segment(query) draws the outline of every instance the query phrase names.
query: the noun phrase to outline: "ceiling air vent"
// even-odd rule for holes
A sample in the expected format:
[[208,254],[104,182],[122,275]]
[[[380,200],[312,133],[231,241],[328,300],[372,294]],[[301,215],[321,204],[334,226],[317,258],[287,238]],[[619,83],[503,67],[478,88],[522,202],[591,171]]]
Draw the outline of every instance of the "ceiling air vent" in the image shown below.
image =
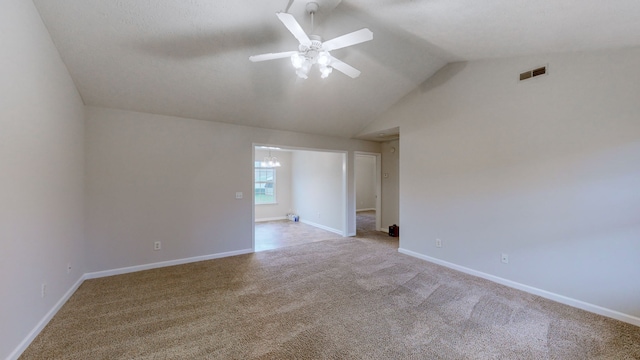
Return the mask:
[[528,71],[524,72],[520,74],[520,81],[526,80],[535,77],[539,76],[544,75],[547,73],[547,68],[548,67],[544,66]]

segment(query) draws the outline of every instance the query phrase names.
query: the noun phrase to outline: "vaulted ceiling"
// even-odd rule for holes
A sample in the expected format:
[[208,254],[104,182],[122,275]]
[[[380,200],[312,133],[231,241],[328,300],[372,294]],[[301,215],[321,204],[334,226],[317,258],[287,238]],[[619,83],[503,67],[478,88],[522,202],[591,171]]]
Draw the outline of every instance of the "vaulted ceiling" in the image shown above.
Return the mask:
[[355,80],[335,71],[326,79],[320,79],[319,73],[313,71],[307,80],[298,79],[288,58],[252,64],[248,56],[263,53],[295,50],[298,43],[274,14],[288,9],[307,32],[311,32],[311,22],[303,0],[242,0],[230,1],[194,0],[34,0],[37,7],[85,103],[89,105],[268,128],[349,137],[355,136],[379,115],[449,62],[556,52],[579,51],[636,46],[640,45],[640,1],[636,0],[344,0],[316,0],[321,6],[315,17],[315,32],[325,40],[366,27],[375,34],[372,41],[331,52],[335,56],[360,70],[362,75]]

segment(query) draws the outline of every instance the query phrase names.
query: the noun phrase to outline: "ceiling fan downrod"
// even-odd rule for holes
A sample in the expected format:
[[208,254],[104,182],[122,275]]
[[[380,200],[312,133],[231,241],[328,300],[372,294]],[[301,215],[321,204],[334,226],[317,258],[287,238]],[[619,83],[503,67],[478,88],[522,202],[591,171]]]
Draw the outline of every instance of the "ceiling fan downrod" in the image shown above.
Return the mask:
[[315,30],[314,27],[314,16],[317,11],[318,11],[319,7],[318,3],[314,2],[311,2],[307,3],[306,8],[307,13],[309,13],[311,18],[311,33],[313,34]]

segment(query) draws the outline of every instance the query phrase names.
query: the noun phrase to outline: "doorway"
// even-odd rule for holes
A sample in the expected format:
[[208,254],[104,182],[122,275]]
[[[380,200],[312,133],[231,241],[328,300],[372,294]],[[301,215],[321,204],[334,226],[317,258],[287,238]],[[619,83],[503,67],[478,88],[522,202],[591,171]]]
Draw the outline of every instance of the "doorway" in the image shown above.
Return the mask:
[[259,251],[294,245],[326,239],[346,236],[347,196],[346,166],[347,156],[346,152],[286,147],[282,146],[254,144],[253,169],[254,192],[253,197],[253,250]]
[[354,157],[355,161],[354,165],[356,201],[356,234],[367,232],[380,230],[381,214],[381,154],[373,153],[356,152]]

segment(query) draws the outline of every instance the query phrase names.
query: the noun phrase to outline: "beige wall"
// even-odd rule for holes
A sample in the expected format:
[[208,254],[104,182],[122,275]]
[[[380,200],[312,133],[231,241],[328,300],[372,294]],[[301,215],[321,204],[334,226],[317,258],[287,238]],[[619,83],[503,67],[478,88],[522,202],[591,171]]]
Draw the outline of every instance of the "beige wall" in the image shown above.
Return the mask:
[[343,174],[344,159],[346,154],[333,152],[303,151],[295,151],[292,155],[293,168],[292,173],[292,186],[293,208],[300,217],[300,221],[331,231],[341,234],[345,234],[345,206],[344,197],[346,184]]
[[[86,138],[87,178],[87,258],[90,271],[99,271],[200,256],[252,249],[253,210],[251,195],[253,190],[252,178],[254,145],[277,145],[300,148],[305,147],[347,151],[351,159],[348,175],[353,178],[353,151],[378,151],[379,143],[268,130],[203,121],[92,107],[87,107]],[[355,211],[355,191],[351,186],[347,191],[351,211]],[[355,217],[349,213],[349,228],[355,232]],[[154,241],[162,241],[162,251],[153,251]],[[235,192],[244,192],[244,199],[235,199]]]
[[[399,170],[400,156],[400,140],[393,140],[381,144],[382,162],[382,206],[381,227],[387,231],[389,226],[395,224],[400,225],[399,208],[399,181],[400,174]],[[383,174],[387,174],[386,178]]]
[[[624,318],[640,323],[640,277],[640,167],[640,72],[636,71],[640,60],[640,48],[622,50],[481,61],[448,65],[363,132],[367,133],[400,125],[401,132],[400,179],[401,248],[412,253],[513,282],[564,301],[596,311],[601,307],[611,316],[622,313]],[[545,64],[549,65],[549,75],[518,83],[518,73]],[[501,253],[509,254],[509,264],[500,263]],[[443,248],[435,248],[435,238],[443,239]]]
[[[32,2],[19,0],[5,0],[0,13],[0,149],[0,297],[0,359],[17,357],[32,337],[32,332],[46,315],[78,281],[85,270],[83,258],[83,125],[84,109],[82,101]],[[46,283],[46,296],[41,298],[41,283]],[[67,263],[72,263],[71,273],[67,273]]]
[[356,202],[357,210],[367,210],[376,208],[376,157],[372,155],[356,155],[355,160]]

